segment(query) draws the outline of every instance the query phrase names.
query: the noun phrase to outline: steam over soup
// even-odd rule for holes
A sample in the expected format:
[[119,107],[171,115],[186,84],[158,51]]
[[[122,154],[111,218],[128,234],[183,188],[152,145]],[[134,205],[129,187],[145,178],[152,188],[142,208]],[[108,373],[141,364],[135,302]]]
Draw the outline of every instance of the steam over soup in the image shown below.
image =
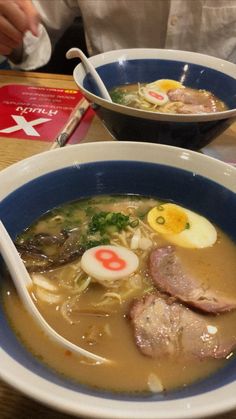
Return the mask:
[[236,345],[236,269],[235,244],[206,218],[176,204],[161,202],[155,199],[130,195],[117,197],[101,196],[66,204],[47,213],[26,230],[15,242],[33,281],[33,287],[30,291],[39,310],[51,326],[61,335],[89,351],[111,360],[111,364],[99,364],[64,350],[52,343],[36,325],[23,308],[10,281],[6,283],[3,294],[6,311],[12,325],[26,346],[37,356],[57,371],[79,382],[104,389],[127,392],[148,391],[158,392],[183,387],[207,376],[229,362]]
[[169,79],[162,79],[146,84],[142,83],[130,84],[126,84],[115,88],[110,91],[111,98],[114,102],[131,107],[154,112],[181,114],[197,114],[219,112],[227,110],[227,105],[210,92],[205,90],[195,89],[189,88],[177,81]]

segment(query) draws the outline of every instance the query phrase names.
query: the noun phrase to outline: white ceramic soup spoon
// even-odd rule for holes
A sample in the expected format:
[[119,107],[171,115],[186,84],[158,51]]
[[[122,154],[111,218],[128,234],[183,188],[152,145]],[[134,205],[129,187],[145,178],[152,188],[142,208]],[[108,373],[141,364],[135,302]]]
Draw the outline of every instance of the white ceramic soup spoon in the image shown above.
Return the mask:
[[67,51],[66,56],[68,59],[75,58],[80,58],[82,63],[84,66],[86,70],[86,72],[90,73],[98,88],[101,96],[104,99],[110,102],[112,102],[110,95],[103,82],[96,70],[89,60],[82,51],[78,48],[71,48],[71,49]]
[[46,321],[40,313],[32,300],[28,289],[32,286],[32,280],[13,242],[8,233],[1,220],[0,221],[0,252],[6,264],[18,293],[24,305],[28,311],[34,318],[40,326],[50,338],[60,345],[82,356],[93,360],[97,363],[105,363],[112,362],[107,359],[94,354],[72,343],[57,333]]

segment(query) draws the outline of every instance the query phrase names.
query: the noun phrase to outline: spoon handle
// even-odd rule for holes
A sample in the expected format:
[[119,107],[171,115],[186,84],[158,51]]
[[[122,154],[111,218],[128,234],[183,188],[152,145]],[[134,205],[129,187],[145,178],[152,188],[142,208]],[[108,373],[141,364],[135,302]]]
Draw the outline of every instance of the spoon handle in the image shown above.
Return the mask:
[[19,259],[20,257],[18,252],[12,240],[3,224],[0,219],[0,251],[7,266],[12,278],[19,278],[19,281],[13,280],[18,292],[22,292],[22,288],[26,289],[26,288],[32,284],[32,281],[27,271],[23,262],[19,263]]
[[71,48],[68,52],[67,50],[66,56],[68,59],[77,57],[81,59],[81,61],[85,68],[88,73],[90,73],[99,90],[100,94],[102,98],[108,100],[106,101],[112,102],[111,97],[103,82],[98,73],[84,53],[78,48]]

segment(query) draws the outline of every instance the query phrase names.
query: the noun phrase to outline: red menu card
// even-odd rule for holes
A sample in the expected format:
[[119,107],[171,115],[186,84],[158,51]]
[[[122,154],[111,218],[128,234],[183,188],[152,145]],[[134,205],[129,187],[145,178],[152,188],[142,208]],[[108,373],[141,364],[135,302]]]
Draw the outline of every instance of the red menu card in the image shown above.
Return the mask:
[[[6,138],[28,139],[46,141],[54,141],[65,125],[75,107],[83,97],[80,91],[74,90],[11,84],[0,87],[0,136]],[[81,120],[78,126],[70,138],[69,143],[76,143],[83,139],[92,121],[94,113],[90,107]]]

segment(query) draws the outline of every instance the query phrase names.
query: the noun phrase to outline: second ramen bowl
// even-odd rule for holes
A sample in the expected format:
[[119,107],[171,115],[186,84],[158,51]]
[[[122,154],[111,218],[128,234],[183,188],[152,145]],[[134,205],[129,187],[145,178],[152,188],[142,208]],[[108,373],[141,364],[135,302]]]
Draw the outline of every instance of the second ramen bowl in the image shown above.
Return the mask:
[[236,118],[236,65],[214,57],[192,52],[173,50],[151,49],[141,49],[126,49],[106,52],[89,58],[102,79],[108,91],[121,85],[133,83],[149,83],[159,79],[173,79],[181,82],[184,86],[196,89],[204,89],[211,92],[225,103],[228,109],[222,112],[198,114],[170,114],[158,113],[132,108],[102,99],[91,77],[86,72],[82,64],[78,64],[74,70],[74,78],[79,88],[91,103],[93,108],[115,139],[121,140],[144,141],[171,145],[194,150],[199,150],[211,142],[231,125]]

